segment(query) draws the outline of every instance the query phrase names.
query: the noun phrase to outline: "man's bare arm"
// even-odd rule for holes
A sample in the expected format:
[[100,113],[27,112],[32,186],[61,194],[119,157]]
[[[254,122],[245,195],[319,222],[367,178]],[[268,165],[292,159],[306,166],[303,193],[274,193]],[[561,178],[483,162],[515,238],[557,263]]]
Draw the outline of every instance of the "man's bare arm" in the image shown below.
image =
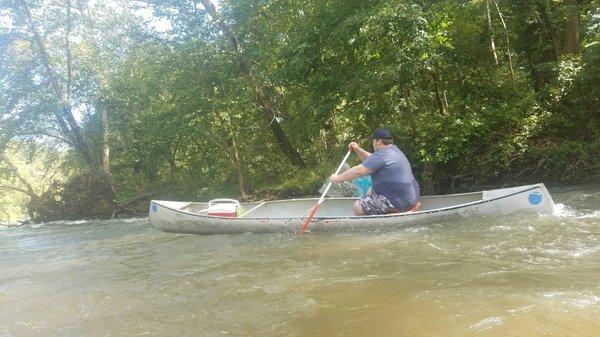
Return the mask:
[[359,157],[362,160],[360,161],[364,161],[367,157],[369,157],[371,153],[363,149],[355,142],[351,142],[348,146],[349,150],[353,150]]
[[373,172],[361,164],[360,164],[353,167],[338,175],[334,174],[330,176],[330,180],[333,182],[338,182],[349,181],[355,178],[355,177],[362,176],[369,174]]

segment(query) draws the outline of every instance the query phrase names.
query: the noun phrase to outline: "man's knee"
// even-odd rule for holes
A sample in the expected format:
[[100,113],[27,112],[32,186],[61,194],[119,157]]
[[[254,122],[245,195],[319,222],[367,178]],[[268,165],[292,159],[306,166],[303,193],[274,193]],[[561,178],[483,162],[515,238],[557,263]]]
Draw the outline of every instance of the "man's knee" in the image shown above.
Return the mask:
[[353,205],[353,210],[355,215],[364,215],[364,213],[362,207],[360,203],[361,202],[357,200]]

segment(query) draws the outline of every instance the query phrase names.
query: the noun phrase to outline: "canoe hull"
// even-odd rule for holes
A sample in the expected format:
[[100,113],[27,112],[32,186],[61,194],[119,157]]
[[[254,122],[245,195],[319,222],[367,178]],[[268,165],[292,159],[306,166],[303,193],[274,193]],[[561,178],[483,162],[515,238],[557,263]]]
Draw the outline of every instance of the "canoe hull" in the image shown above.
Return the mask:
[[[439,223],[450,219],[483,215],[501,216],[521,211],[529,211],[533,213],[553,215],[554,209],[553,200],[543,184],[525,186],[480,192],[481,198],[471,201],[464,197],[471,194],[423,197],[423,204],[438,204],[447,206],[428,209],[426,207],[418,212],[369,216],[334,215],[319,211],[311,223],[310,232],[328,232],[390,229],[401,228],[409,225]],[[230,218],[209,216],[185,210],[192,203],[152,200],[148,219],[154,227],[165,232],[203,234],[279,233],[297,233],[305,218],[301,214],[288,217],[279,214],[272,217],[263,216]],[[315,204],[317,199],[300,199],[268,202],[273,209],[284,209],[281,213],[285,214],[286,206],[291,209],[299,204],[304,206]],[[328,202],[332,205],[338,204],[351,206],[354,199],[341,198],[337,199],[327,199],[323,206]],[[457,204],[451,204],[450,199],[462,200]]]

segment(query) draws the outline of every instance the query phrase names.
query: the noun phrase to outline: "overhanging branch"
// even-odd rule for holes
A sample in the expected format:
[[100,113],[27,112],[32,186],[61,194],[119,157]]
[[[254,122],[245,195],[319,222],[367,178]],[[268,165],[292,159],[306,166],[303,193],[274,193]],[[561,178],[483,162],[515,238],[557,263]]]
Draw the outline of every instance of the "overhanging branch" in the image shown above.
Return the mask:
[[5,189],[17,191],[27,195],[31,197],[37,197],[36,195],[32,195],[26,190],[22,188],[14,186],[6,185],[0,185],[0,189]]
[[20,132],[14,133],[14,136],[43,136],[56,139],[72,147],[73,147],[77,146],[70,141],[60,136],[41,131],[32,131],[30,132]]

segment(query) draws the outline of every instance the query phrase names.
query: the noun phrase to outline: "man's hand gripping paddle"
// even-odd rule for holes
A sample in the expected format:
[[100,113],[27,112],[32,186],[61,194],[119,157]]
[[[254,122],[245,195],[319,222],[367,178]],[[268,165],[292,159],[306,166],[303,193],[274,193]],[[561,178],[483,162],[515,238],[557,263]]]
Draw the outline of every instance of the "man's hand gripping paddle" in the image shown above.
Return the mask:
[[[331,180],[327,185],[325,189],[317,203],[313,208],[309,216],[305,222],[303,224],[300,230],[299,234],[303,234],[308,228],[312,219],[316,213],[318,209],[323,202],[327,193],[329,190],[332,184]],[[343,159],[336,171],[335,174],[339,174],[339,172],[348,158],[351,153],[351,150],[349,150]]]

